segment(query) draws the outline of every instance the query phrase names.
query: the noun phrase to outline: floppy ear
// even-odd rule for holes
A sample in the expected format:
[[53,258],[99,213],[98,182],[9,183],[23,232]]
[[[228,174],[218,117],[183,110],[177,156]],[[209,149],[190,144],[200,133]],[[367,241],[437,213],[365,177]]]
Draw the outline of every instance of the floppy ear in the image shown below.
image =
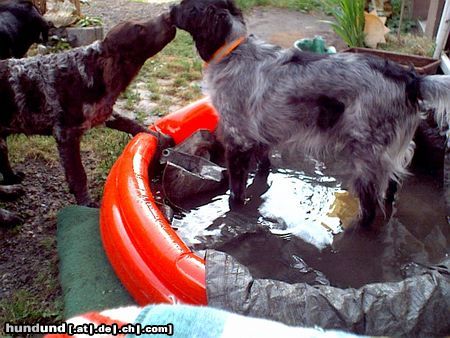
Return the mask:
[[114,55],[116,54],[118,50],[117,45],[116,45],[111,37],[107,35],[104,39],[103,38],[102,45],[103,49],[107,55]]
[[202,31],[198,33],[198,37],[196,40],[196,45],[200,55],[204,61],[209,61],[216,50],[220,48],[225,42],[228,35],[230,34],[232,26],[232,21],[231,14],[227,9],[220,7],[215,4],[210,4],[204,11],[202,21],[199,27],[202,27]]
[[[103,41],[103,48],[105,49],[106,53],[116,55],[116,54],[123,55],[129,53],[130,51],[123,47],[126,46],[130,46],[141,34],[145,34],[145,27],[140,24],[133,22],[126,22],[112,29],[107,35]],[[136,48],[140,48],[137,45]]]
[[231,15],[236,16],[242,19],[243,21],[243,17],[242,12],[236,5],[234,1],[235,0],[225,0],[227,5],[228,10],[230,11]]

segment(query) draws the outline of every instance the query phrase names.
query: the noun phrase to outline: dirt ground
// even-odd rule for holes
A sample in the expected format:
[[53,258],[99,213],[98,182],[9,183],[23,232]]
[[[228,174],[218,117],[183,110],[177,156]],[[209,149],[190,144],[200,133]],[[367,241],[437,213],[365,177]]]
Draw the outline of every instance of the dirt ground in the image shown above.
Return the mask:
[[342,40],[331,30],[330,25],[326,22],[332,19],[320,13],[314,13],[308,14],[299,12],[295,12],[284,9],[270,8],[257,8],[249,12],[246,17],[248,32],[254,34],[260,38],[271,43],[287,48],[291,47],[296,40],[306,38],[312,38],[318,35],[323,37],[328,45],[335,46],[337,50],[341,50],[346,46]]
[[[39,294],[44,306],[60,301],[61,293],[58,281],[57,258],[55,234],[56,230],[56,214],[61,208],[74,203],[74,199],[68,192],[62,169],[57,162],[44,160],[38,156],[16,166],[16,170],[23,171],[26,175],[24,183],[26,194],[17,200],[3,203],[3,206],[9,210],[18,212],[25,220],[24,224],[13,229],[0,229],[0,302],[20,290],[30,297]],[[329,45],[335,45],[339,50],[344,44],[332,33],[328,25],[321,20],[328,19],[315,13],[311,15],[279,9],[265,8],[257,8],[247,14],[248,27],[249,33],[253,33],[268,41],[288,47],[297,39],[322,35]],[[90,0],[90,6],[83,5],[82,14],[101,17],[105,23],[107,30],[120,21],[128,19],[138,19],[156,15],[167,9],[169,4],[153,4],[134,2],[123,0]],[[96,164],[89,154],[82,154],[88,175],[92,183],[93,169]],[[11,319],[2,317],[2,311],[0,307],[0,328],[2,319]]]
[[[281,46],[287,48],[292,46],[293,42],[299,39],[306,38],[312,38],[317,35],[323,36],[328,45],[334,45],[338,50],[345,47],[343,41],[330,29],[330,25],[327,23],[331,18],[320,13],[312,13],[308,14],[300,12],[285,9],[258,7],[244,14],[247,23],[248,33],[256,35],[264,40]],[[104,0],[92,0],[90,6],[84,8],[83,14],[91,16],[97,16],[102,17],[107,30],[117,23],[126,19],[139,19],[156,15],[167,9],[170,6],[166,4],[145,4],[123,0],[116,0],[113,6],[110,1]],[[122,10],[126,7],[126,11]]]

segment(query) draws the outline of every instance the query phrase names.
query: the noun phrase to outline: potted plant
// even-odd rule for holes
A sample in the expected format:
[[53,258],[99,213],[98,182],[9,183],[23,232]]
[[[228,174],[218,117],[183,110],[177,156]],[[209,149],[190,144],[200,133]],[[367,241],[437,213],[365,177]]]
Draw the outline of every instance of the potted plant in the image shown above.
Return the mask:
[[[370,48],[363,47],[367,41],[367,31],[366,18],[372,20],[377,18],[375,12],[367,13],[364,12],[365,4],[365,0],[329,0],[330,5],[334,6],[335,10],[331,12],[335,19],[331,24],[334,31],[348,44],[349,48],[342,51],[345,52],[362,53],[375,55],[384,59],[394,61],[408,68],[413,66],[418,74],[435,74],[440,64],[440,60],[422,56]],[[381,27],[384,27],[384,21],[380,20]],[[386,32],[381,31],[383,39]]]

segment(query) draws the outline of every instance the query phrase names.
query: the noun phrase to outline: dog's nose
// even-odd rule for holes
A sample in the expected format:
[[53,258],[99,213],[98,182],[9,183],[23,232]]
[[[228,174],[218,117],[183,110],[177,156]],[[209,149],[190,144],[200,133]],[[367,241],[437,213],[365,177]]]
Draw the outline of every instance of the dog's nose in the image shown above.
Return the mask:
[[171,25],[172,25],[172,21],[171,14],[170,12],[166,12],[162,14],[162,17],[163,21]]
[[172,22],[175,22],[175,18],[177,7],[177,5],[171,5],[170,8],[170,15]]

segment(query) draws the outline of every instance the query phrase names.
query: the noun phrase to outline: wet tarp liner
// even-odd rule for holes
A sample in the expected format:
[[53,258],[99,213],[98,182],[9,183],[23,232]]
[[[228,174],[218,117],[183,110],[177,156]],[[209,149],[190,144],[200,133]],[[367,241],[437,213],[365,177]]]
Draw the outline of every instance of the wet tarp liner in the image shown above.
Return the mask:
[[400,282],[368,284],[358,289],[342,289],[329,286],[311,286],[305,283],[290,284],[275,280],[253,278],[247,268],[225,253],[207,249],[206,256],[206,265],[208,305],[245,315],[275,320],[289,325],[309,327],[319,326],[325,329],[339,329],[367,335],[412,336],[428,336],[445,335],[450,333],[450,257],[437,266],[431,267],[412,265],[409,272],[411,276]]

